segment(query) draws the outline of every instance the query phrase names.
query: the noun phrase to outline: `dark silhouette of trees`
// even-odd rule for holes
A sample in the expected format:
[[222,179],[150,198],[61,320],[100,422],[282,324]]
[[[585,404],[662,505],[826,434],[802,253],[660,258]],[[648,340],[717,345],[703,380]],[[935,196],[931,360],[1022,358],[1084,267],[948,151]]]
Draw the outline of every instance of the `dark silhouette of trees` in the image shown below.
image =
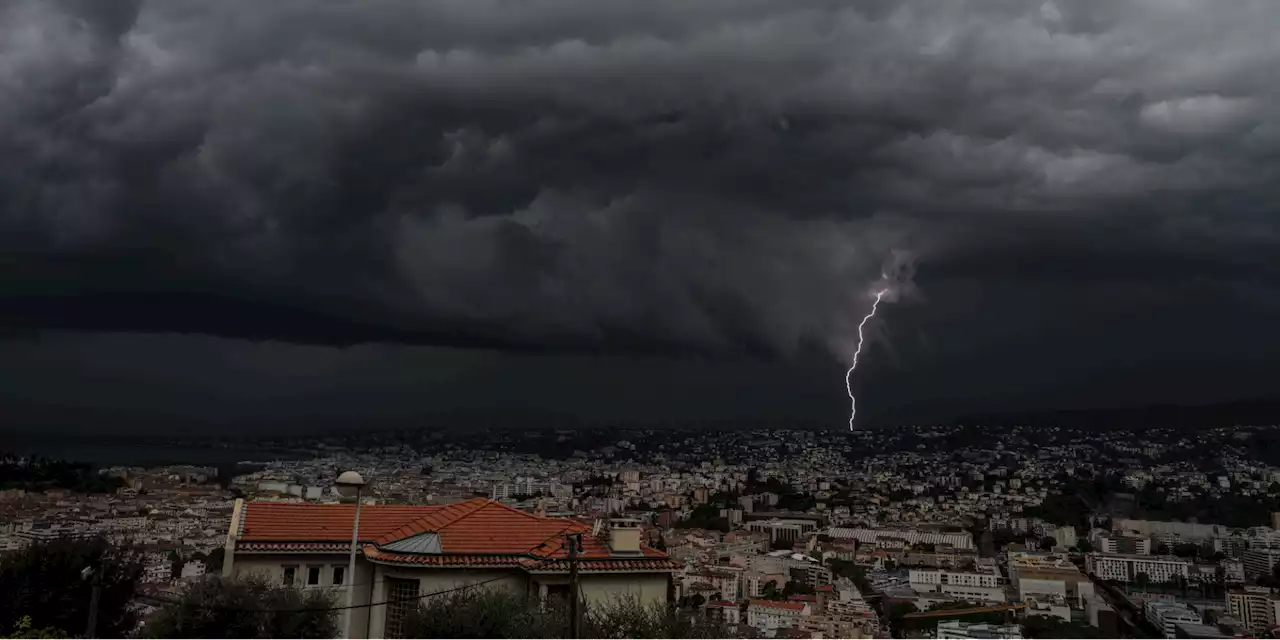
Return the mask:
[[32,628],[30,616],[24,616],[18,621],[15,631],[3,638],[14,640],[19,639],[35,639],[44,640],[65,639],[73,637],[65,632],[51,627],[40,629],[36,629]]
[[724,532],[728,532],[733,528],[727,519],[720,516],[720,509],[714,505],[707,504],[695,506],[688,518],[676,522],[672,527],[678,529],[697,528],[718,530]]
[[[569,636],[567,604],[561,603],[541,605],[535,600],[505,590],[477,588],[453,592],[425,600],[404,622],[404,636],[422,638],[562,638]],[[598,638],[722,638],[731,635],[719,622],[698,612],[657,604],[646,606],[633,599],[624,598],[603,604],[584,604],[582,608],[581,637]]]
[[337,592],[280,585],[257,576],[244,579],[233,579],[215,575],[208,575],[189,585],[177,601],[165,603],[160,611],[144,628],[144,635],[154,638],[338,638],[340,613],[334,609]]
[[20,551],[0,556],[0,634],[14,633],[24,618],[31,629],[43,630],[50,629],[73,634],[83,633],[87,626],[92,584],[82,573],[87,567],[99,571],[101,586],[97,624],[99,637],[123,637],[136,627],[136,617],[129,605],[144,572],[140,554],[132,547],[114,547],[102,538],[88,539],[61,539],[33,544]]

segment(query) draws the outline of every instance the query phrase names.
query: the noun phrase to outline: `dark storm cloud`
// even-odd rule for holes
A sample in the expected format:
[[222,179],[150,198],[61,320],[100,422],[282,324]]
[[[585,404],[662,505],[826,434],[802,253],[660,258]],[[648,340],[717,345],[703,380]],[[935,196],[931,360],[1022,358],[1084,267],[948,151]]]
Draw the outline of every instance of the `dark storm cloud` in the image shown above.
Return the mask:
[[1280,280],[1272,261],[1280,228],[1273,205],[1280,137],[1274,76],[1280,6],[1268,0],[1221,3],[1164,0],[1044,2],[836,2],[819,0],[575,1],[561,0],[102,2],[22,0],[5,4],[0,21],[0,283],[11,324],[192,331],[303,341],[387,340],[557,348],[695,348],[786,353],[808,340],[843,348],[882,266],[895,250],[914,249],[930,301],[979,278],[1011,296],[1049,286],[1085,305],[1100,286],[1127,281],[1136,301],[1177,297],[1197,278],[1254,306],[1274,295]]

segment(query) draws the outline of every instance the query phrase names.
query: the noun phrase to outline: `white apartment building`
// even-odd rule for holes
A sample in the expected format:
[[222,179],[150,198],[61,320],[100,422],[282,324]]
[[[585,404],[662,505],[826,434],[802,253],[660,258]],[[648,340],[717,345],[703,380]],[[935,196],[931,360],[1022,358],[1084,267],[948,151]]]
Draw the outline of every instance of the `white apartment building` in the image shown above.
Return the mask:
[[922,543],[940,545],[950,545],[955,548],[969,550],[976,548],[971,534],[967,532],[944,532],[913,530],[914,529],[862,528],[835,527],[829,530],[829,535],[837,540],[855,539],[860,545],[876,545],[879,538],[899,539],[908,544]]
[[1060,526],[1047,532],[1049,536],[1053,537],[1056,542],[1058,547],[1062,548],[1075,547],[1078,543],[1078,536],[1075,527],[1070,525]]
[[923,594],[932,593],[943,593],[970,601],[989,602],[1005,602],[1005,595],[1003,587],[1005,580],[996,572],[955,572],[939,570],[922,570],[912,569],[909,573],[909,580],[912,589]]
[[1280,548],[1250,548],[1243,553],[1242,560],[1244,571],[1247,576],[1268,575],[1272,573],[1274,566],[1280,559]]
[[969,623],[956,620],[947,620],[939,623],[937,627],[937,639],[942,640],[980,638],[985,639],[1018,640],[1022,638],[1020,627],[1016,624],[1004,625],[994,625],[986,623]]
[[1092,542],[1096,550],[1102,553],[1124,555],[1150,555],[1152,551],[1152,544],[1150,538],[1137,536],[1126,536],[1100,532],[1094,534]]
[[1224,579],[1227,584],[1240,584],[1245,582],[1246,578],[1244,567],[1242,562],[1234,560],[1225,560],[1220,563],[1224,571]]
[[204,562],[194,560],[185,562],[182,567],[180,577],[183,579],[193,579],[205,575],[207,568]]
[[996,587],[1003,584],[1003,578],[997,574],[965,572],[955,572],[939,570],[913,569],[909,573],[909,579],[911,583],[942,585],[948,585],[982,587]]
[[803,617],[809,616],[810,608],[807,603],[769,601],[761,600],[750,600],[747,611],[747,624],[771,636],[778,629],[799,627]]
[[1186,577],[1190,575],[1191,562],[1180,558],[1157,556],[1108,554],[1104,553],[1090,553],[1085,556],[1087,571],[1101,579],[1125,582],[1134,582],[1139,574],[1146,574],[1150,583],[1161,583],[1166,582],[1176,575]]
[[1229,614],[1244,622],[1250,630],[1259,633],[1264,632],[1276,624],[1280,601],[1275,598],[1266,587],[1247,586],[1242,589],[1228,592],[1227,597],[1227,609]]
[[1149,622],[1163,633],[1165,638],[1177,638],[1175,626],[1180,623],[1199,624],[1203,622],[1201,616],[1184,603],[1164,600],[1149,599],[1144,606],[1144,615]]
[[746,523],[746,528],[750,531],[760,531],[768,533],[771,541],[792,541],[800,539],[817,529],[816,523],[811,520],[790,519],[784,520],[775,518],[763,521],[755,521]]

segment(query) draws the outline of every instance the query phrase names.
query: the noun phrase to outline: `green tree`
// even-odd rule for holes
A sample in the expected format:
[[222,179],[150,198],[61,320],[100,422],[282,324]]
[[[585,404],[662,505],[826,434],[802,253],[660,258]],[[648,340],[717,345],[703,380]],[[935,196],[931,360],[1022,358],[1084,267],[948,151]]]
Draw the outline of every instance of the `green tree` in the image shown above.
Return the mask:
[[1098,629],[1089,625],[1064,621],[1056,616],[1032,615],[1023,619],[1023,636],[1030,639],[1035,638],[1069,639],[1082,638],[1101,638],[1105,637]]
[[140,555],[133,547],[117,547],[100,538],[88,539],[61,539],[34,544],[20,551],[0,556],[0,635],[14,634],[24,618],[30,629],[55,629],[81,634],[87,627],[88,611],[93,585],[82,573],[87,567],[98,571],[101,588],[96,630],[100,637],[123,637],[136,627],[136,617],[129,605],[144,572]]
[[1077,549],[1082,553],[1088,553],[1093,551],[1093,546],[1090,541],[1084,539],[1080,539],[1077,543]]
[[778,589],[776,581],[771,580],[766,583],[762,589],[762,597],[766,600],[781,600],[782,598],[781,594]]
[[1134,576],[1134,581],[1139,590],[1146,591],[1146,589],[1150,583],[1150,579],[1147,573],[1143,572],[1139,572]]
[[908,614],[919,612],[919,610],[912,602],[898,601],[892,602],[888,605],[888,616],[891,622],[901,621]]
[[[425,600],[406,620],[403,629],[405,637],[430,638],[562,638],[568,636],[568,611],[563,603],[540,606],[536,600],[504,590],[476,588],[452,592]],[[730,635],[719,623],[701,614],[659,604],[644,606],[634,599],[624,598],[601,604],[582,604],[581,636],[599,638],[721,638]]]
[[1051,536],[1043,536],[1038,543],[1038,547],[1043,551],[1051,551],[1057,544],[1057,540]]
[[334,610],[337,592],[281,585],[260,576],[239,579],[225,578],[219,575],[209,575],[188,585],[178,599],[166,603],[144,629],[145,637],[156,638],[333,638],[338,636],[339,611]]
[[184,563],[182,556],[175,550],[171,550],[167,558],[170,563],[171,576],[174,578],[180,577]]
[[7,639],[27,639],[50,640],[71,638],[66,632],[54,628],[32,629],[31,618],[28,616],[23,616],[18,622],[14,631],[10,634],[3,637]]

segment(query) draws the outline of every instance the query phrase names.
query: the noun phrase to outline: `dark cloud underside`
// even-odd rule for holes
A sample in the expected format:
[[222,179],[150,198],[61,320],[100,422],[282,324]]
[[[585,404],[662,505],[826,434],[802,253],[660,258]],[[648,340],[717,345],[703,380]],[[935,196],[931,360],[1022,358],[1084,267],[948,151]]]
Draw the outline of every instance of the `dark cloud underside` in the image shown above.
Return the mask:
[[[919,307],[892,334],[907,362],[1039,341],[1049,353],[1073,328],[1088,327],[1098,354],[1140,338],[1144,355],[1171,353],[1208,320],[1221,335],[1218,357],[1256,353],[1256,341],[1229,326],[1264,327],[1276,317],[1280,136],[1274,68],[1280,60],[1280,6],[1270,0],[839,2],[823,0],[552,0],[111,2],[16,0],[0,5],[0,314],[8,327],[197,333],[328,345],[375,341],[547,350],[793,353],[815,344],[845,354],[871,285],[894,250],[911,250],[920,262]],[[1195,313],[1208,300],[1223,312],[1206,320]]]

